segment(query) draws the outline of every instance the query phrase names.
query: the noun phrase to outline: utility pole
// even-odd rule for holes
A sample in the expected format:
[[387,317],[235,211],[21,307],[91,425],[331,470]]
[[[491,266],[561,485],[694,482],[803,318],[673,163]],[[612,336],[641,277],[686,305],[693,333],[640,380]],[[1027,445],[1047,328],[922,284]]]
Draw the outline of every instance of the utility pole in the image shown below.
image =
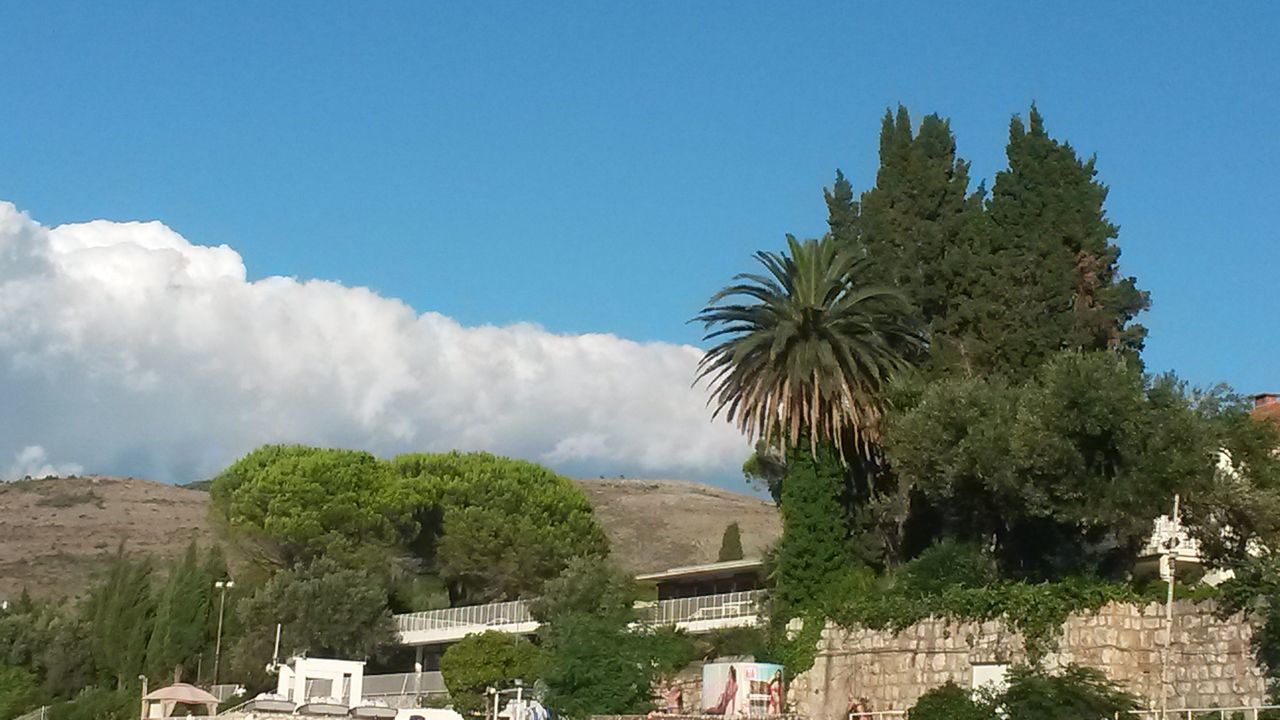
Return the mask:
[[1161,719],[1167,718],[1168,706],[1168,697],[1171,683],[1170,670],[1171,645],[1172,641],[1174,589],[1176,577],[1177,550],[1180,544],[1180,495],[1175,493],[1168,538],[1165,543],[1165,553],[1162,559],[1162,574],[1167,582],[1167,591],[1165,609],[1165,628],[1166,632],[1162,649],[1161,706]]
[[219,613],[215,645],[215,654],[212,685],[217,685],[219,679],[220,657],[221,644],[225,607],[226,594],[229,589],[234,588],[234,581],[228,579],[224,581],[220,580],[215,583],[215,588],[220,591],[220,596]]

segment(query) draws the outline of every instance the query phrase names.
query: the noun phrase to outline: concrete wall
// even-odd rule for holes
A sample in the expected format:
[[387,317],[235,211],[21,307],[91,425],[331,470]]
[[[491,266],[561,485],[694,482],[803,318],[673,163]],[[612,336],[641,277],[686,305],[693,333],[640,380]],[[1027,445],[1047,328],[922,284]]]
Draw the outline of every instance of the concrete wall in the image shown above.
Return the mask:
[[[864,629],[846,630],[830,624],[823,630],[814,667],[791,682],[788,699],[799,716],[816,720],[842,719],[852,697],[869,698],[873,710],[909,710],[920,694],[950,680],[964,687],[972,687],[975,665],[1026,661],[1023,638],[1002,621],[961,623],[930,619],[897,633]],[[1214,618],[1211,604],[1176,603],[1170,670],[1170,707],[1212,707],[1262,703],[1266,693],[1265,682],[1250,648],[1251,628],[1239,616],[1223,621]],[[1161,693],[1161,650],[1164,641],[1163,606],[1155,603],[1144,606],[1110,604],[1096,614],[1075,615],[1066,622],[1057,650],[1045,655],[1045,665],[1052,669],[1070,663],[1095,667],[1130,691],[1157,704]]]

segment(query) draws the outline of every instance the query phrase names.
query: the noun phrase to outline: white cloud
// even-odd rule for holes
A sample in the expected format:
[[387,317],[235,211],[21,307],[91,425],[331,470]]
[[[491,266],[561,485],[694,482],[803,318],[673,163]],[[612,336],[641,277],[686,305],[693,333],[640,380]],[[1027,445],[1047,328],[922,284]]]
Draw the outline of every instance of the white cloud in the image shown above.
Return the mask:
[[21,449],[15,454],[13,463],[4,475],[0,476],[0,480],[16,480],[28,477],[35,478],[75,475],[83,471],[82,467],[73,463],[64,463],[56,465],[49,461],[46,451],[40,446],[28,446]]
[[364,448],[385,455],[411,450],[482,449],[542,461],[569,473],[694,477],[733,477],[747,445],[725,422],[711,422],[704,389],[689,387],[700,352],[692,346],[635,342],[607,334],[558,335],[531,324],[466,327],[439,313],[419,313],[397,300],[333,282],[274,277],[248,283],[242,258],[229,247],[199,247],[160,223],[93,222],[45,228],[4,201],[0,206],[0,457],[16,457],[33,446],[59,457],[74,457],[90,472],[125,473],[173,481],[207,477],[253,447],[274,441]]

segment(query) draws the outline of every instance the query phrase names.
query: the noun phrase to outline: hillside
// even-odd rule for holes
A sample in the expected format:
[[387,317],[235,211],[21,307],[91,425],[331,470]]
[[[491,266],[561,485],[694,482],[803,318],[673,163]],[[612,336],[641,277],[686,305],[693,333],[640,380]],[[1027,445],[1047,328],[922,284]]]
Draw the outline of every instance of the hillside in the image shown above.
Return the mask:
[[716,561],[724,528],[731,522],[739,522],[744,552],[747,557],[759,557],[781,535],[781,520],[772,502],[711,486],[682,481],[623,480],[587,480],[578,482],[592,504],[598,519],[609,535],[614,557],[622,567],[636,573],[651,572],[680,566]]
[[[207,546],[215,538],[208,519],[208,493],[134,478],[82,477],[0,483],[0,597],[13,597],[25,587],[35,596],[48,597],[78,593],[102,565],[101,560],[124,542],[130,550],[168,559],[183,551],[192,538]],[[724,526],[736,520],[741,525],[745,553],[755,557],[780,534],[780,523],[772,503],[721,489],[689,482],[629,480],[591,480],[579,482],[611,540],[614,556],[623,567],[637,573],[715,560]]]

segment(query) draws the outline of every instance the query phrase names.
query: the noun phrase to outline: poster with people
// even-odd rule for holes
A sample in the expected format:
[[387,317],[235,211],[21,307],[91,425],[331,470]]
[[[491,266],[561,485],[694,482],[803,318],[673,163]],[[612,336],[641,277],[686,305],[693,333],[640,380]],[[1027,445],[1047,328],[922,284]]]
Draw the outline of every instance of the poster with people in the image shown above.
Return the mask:
[[710,663],[703,666],[702,696],[703,714],[729,717],[762,717],[782,715],[784,702],[783,667],[777,664],[746,662]]

